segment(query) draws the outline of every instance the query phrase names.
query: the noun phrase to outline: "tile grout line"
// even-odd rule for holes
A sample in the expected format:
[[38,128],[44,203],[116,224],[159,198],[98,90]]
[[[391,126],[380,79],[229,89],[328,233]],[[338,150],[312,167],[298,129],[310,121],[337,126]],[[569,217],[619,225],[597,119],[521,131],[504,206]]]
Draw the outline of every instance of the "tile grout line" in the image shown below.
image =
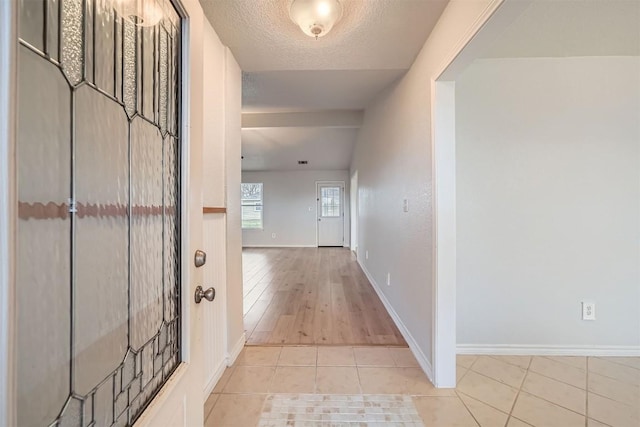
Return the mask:
[[[615,361],[616,357],[617,356],[606,356],[602,357],[594,356],[587,356],[590,357],[595,357],[619,366],[623,366],[629,368],[639,371],[640,371],[640,367],[636,367],[631,365],[626,364]],[[630,356],[631,358],[635,358],[636,357]],[[615,359],[613,360],[610,359]]]
[[463,399],[459,397],[458,391],[454,389],[454,393],[455,393],[457,398],[460,400],[463,405],[467,410],[476,423],[478,427],[482,427],[480,422],[477,419],[473,413],[469,408]]
[[[489,376],[489,375],[469,369],[465,375],[466,376],[467,375],[469,371],[471,371],[475,374],[480,376],[491,380],[500,384],[508,387],[514,390],[518,390],[518,388],[504,382],[495,378]],[[526,376],[526,372],[529,372],[527,370],[525,373]]]
[[461,376],[459,380],[456,380],[456,389],[458,384],[458,383],[462,381],[467,374],[468,374],[471,369],[469,368],[464,368],[465,370],[464,374]]
[[574,365],[561,360],[552,359],[555,357],[557,358],[560,357],[564,357],[587,358],[591,356],[568,356],[546,355],[540,355],[538,356],[532,356],[532,358],[535,357],[540,357],[550,361],[574,368],[574,369],[578,369],[583,370],[583,368],[580,368]]
[[[539,373],[534,371],[530,371],[529,368],[524,368],[520,366],[517,367],[525,370],[525,376],[518,390],[517,398],[522,390],[536,398],[554,405],[558,407],[574,413],[581,416],[588,418],[586,411],[586,408],[584,414],[567,407],[538,395],[522,389],[527,376],[530,372],[548,379],[556,381],[567,386],[572,387],[587,394],[587,390],[558,380]],[[475,374],[494,381],[511,388],[515,390],[517,388],[482,373],[475,371],[469,368],[466,374],[471,371]],[[481,400],[468,396],[484,404],[503,413],[503,411]],[[618,401],[609,397],[594,393],[594,394],[627,406],[632,406]],[[533,359],[533,355],[529,363],[530,368]],[[463,391],[462,394],[466,395]],[[515,364],[510,366],[516,366]],[[515,400],[514,405],[515,407]]]
[[585,379],[586,377],[586,382],[585,387],[586,385],[585,396],[585,427],[588,427],[589,413],[589,405],[588,407],[589,399],[589,357],[586,357],[586,374]]
[[558,403],[547,399],[541,396],[535,394],[526,390],[522,390],[523,392],[532,396],[538,399],[551,404],[555,406],[582,416],[587,417],[586,412],[586,408],[585,410],[585,414],[583,414],[574,410],[570,408],[565,407]]
[[475,400],[492,409],[503,414],[508,415],[505,411],[497,408],[475,397],[469,395],[463,392],[458,392],[456,389],[456,394],[459,393],[473,400]]
[[[523,366],[512,363],[502,359],[501,358],[505,356],[512,356],[510,355],[494,355],[496,354],[490,355],[488,354],[484,356],[486,356],[494,360],[496,360],[514,367],[517,367],[521,369],[527,369],[529,368],[524,368]],[[533,356],[521,355],[513,355],[516,357],[529,357],[530,359],[528,363],[529,365],[531,362],[531,358],[532,360]]]
[[543,373],[536,371],[530,371],[533,373],[544,377],[548,379],[550,379],[575,388],[583,390],[586,390],[586,385],[585,388],[578,387],[574,385],[557,378],[552,377],[544,373]]
[[520,386],[517,392],[510,411],[509,412],[505,425],[505,427],[509,424],[509,422],[513,415],[513,411],[520,395],[523,386],[526,380],[529,373],[529,370],[533,361],[533,357],[531,357],[523,378],[521,382]]
[[358,380],[358,386],[361,394],[365,394],[363,392],[363,388],[361,382],[360,371],[358,366],[357,365],[357,361],[355,361],[355,351],[354,354],[354,360],[356,364],[356,373]]
[[603,373],[594,372],[593,374],[606,378],[609,380],[615,381],[619,383],[621,383],[625,385],[634,387],[640,389],[640,386],[632,383],[627,382],[618,378],[607,375],[601,374]]

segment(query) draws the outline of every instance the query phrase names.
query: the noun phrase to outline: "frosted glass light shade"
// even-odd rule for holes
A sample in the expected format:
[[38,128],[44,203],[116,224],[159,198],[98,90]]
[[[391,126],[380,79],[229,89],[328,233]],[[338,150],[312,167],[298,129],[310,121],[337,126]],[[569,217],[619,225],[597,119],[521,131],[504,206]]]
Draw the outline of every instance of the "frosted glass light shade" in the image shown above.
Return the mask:
[[154,26],[159,23],[163,16],[163,12],[162,7],[158,4],[157,0],[112,0],[114,9],[123,18],[128,20],[137,25],[146,27],[150,26]]
[[290,7],[290,17],[294,23],[298,25],[304,33],[311,37],[322,37],[328,33],[334,25],[342,16],[342,6],[338,0],[294,0]]

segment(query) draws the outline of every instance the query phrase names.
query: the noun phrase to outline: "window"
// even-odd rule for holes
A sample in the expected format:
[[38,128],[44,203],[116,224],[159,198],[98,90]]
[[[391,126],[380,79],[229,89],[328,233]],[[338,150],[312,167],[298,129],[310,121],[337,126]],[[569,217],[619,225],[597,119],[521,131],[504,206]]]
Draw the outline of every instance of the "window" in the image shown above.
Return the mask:
[[243,229],[263,229],[263,183],[241,183],[241,192],[242,226]]
[[341,214],[341,200],[340,187],[321,187],[321,217],[339,217]]

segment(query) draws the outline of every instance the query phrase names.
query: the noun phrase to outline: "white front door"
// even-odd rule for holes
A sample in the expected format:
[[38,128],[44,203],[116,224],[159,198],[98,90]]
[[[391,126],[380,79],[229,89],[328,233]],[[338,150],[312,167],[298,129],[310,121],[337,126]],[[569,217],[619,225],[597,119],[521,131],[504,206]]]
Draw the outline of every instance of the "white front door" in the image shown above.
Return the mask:
[[344,182],[321,182],[317,184],[317,215],[318,225],[317,229],[318,239],[318,246],[338,246],[342,247],[344,244]]
[[[0,357],[2,373],[10,369],[16,386],[0,387],[2,400],[11,404],[0,416],[0,421],[19,425],[126,426],[197,426],[203,423],[203,393],[202,308],[194,302],[194,288],[202,282],[202,272],[193,263],[194,251],[202,247],[202,11],[197,1],[161,2],[162,16],[152,12],[148,19],[160,18],[159,22],[131,18],[136,11],[113,11],[114,1],[41,1],[22,0],[10,11],[20,30],[13,38],[16,55],[6,68],[19,71],[13,85],[17,92],[16,135],[8,135],[9,154],[16,148],[15,166],[0,190],[18,188],[13,210],[0,212],[0,233],[15,232],[15,250],[10,249],[11,270],[16,270],[15,284],[2,280],[1,304],[15,286],[16,326],[0,332],[14,336],[16,359]],[[8,113],[2,108],[2,125]]]
[[[209,303],[205,298],[197,305],[194,298],[195,288],[201,284],[205,289],[209,286],[204,282],[204,267],[195,267],[194,258],[196,250],[204,248],[204,221],[202,197],[203,191],[203,166],[202,162],[204,141],[202,132],[203,122],[203,41],[204,35],[203,22],[204,16],[198,0],[173,0],[174,5],[181,4],[183,19],[182,68],[183,93],[182,124],[184,143],[182,153],[182,202],[183,206],[182,259],[183,276],[181,301],[182,335],[182,363],[136,422],[135,427],[153,427],[157,426],[180,427],[195,427],[204,425],[204,394],[205,354],[203,340],[203,312]],[[212,254],[208,255],[207,267],[211,264]]]

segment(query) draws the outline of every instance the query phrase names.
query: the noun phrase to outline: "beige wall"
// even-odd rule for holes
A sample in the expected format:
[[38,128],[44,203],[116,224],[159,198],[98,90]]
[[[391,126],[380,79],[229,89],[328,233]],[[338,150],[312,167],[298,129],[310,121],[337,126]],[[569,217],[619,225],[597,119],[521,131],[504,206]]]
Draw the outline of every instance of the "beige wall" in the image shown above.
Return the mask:
[[[433,293],[433,199],[431,127],[430,123],[432,99],[431,82],[460,48],[458,44],[490,5],[490,1],[472,0],[450,2],[412,67],[404,77],[383,92],[368,106],[355,149],[351,170],[358,170],[358,246],[359,260],[376,283],[400,321],[404,326],[414,353],[429,372],[432,361]],[[409,212],[403,212],[403,199],[409,199]],[[386,286],[387,274],[391,274],[391,286]],[[370,259],[364,258],[368,250]]]

